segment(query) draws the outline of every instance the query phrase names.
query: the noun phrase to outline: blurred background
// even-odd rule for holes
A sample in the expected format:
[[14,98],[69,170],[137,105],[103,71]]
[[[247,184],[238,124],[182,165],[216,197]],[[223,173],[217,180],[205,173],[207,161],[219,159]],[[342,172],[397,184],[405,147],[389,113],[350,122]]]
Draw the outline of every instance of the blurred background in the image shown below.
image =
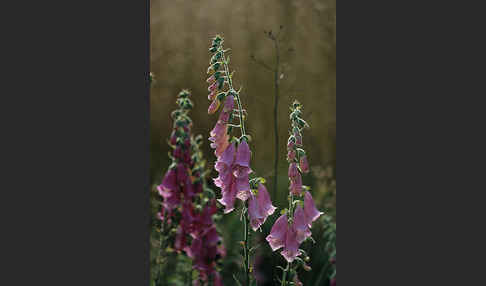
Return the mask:
[[[193,132],[207,138],[217,119],[217,115],[208,115],[206,72],[210,58],[209,47],[213,36],[220,33],[224,38],[225,48],[232,48],[230,68],[236,71],[233,80],[236,89],[243,87],[241,94],[242,103],[248,114],[246,124],[248,133],[252,136],[252,168],[257,175],[267,178],[266,185],[278,210],[266,223],[262,233],[254,236],[255,244],[267,235],[280,210],[287,205],[288,184],[286,154],[286,145],[289,127],[289,105],[297,98],[303,105],[303,118],[312,127],[303,131],[303,144],[308,156],[312,172],[303,176],[304,183],[310,186],[318,208],[325,211],[335,222],[336,159],[336,0],[290,0],[286,1],[266,0],[253,1],[247,0],[234,1],[222,0],[152,0],[150,13],[151,51],[151,71],[154,76],[151,92],[151,111],[150,141],[151,159],[150,173],[152,185],[159,184],[169,164],[167,139],[171,131],[172,122],[168,114],[176,108],[175,99],[180,90],[186,88],[192,92],[192,99],[195,105],[190,115],[194,123]],[[326,245],[325,229],[329,225],[323,217],[312,228],[316,244],[307,241],[303,247],[309,250],[311,271],[299,274],[304,285],[330,285],[327,278],[329,266]],[[228,251],[223,272],[225,285],[234,285],[232,274],[238,272],[238,241],[242,239],[243,233],[237,212],[233,212],[221,218],[224,242]],[[274,73],[267,68],[275,68],[276,52],[274,43],[264,31],[279,34],[279,53],[280,63],[279,84],[280,95],[278,112],[279,160],[278,193],[273,195],[274,143]],[[284,261],[279,254],[272,255],[268,244],[262,243],[256,263],[255,273],[260,275],[261,281],[258,285],[275,285],[275,278],[281,274],[274,266],[285,266]],[[215,158],[207,140],[202,147],[210,169],[214,164]],[[179,282],[175,280],[166,285],[175,285]],[[215,170],[210,177],[217,177]]]

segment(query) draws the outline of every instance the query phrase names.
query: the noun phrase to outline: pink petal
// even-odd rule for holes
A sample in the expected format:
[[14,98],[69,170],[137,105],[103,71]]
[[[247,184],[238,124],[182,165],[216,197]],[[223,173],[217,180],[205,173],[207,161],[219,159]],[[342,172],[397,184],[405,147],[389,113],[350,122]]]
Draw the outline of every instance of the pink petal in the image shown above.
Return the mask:
[[270,233],[266,238],[269,244],[273,251],[277,250],[285,245],[286,235],[288,228],[288,219],[286,214],[283,214],[276,220],[272,228]]
[[248,143],[244,140],[238,145],[238,149],[237,151],[235,164],[246,167],[250,167],[249,163],[250,163],[251,152],[249,148]]
[[236,147],[234,142],[230,145],[229,145],[218,160],[218,161],[223,163],[229,166],[233,164],[235,155],[235,151]]
[[286,234],[285,246],[283,251],[281,251],[282,256],[290,263],[291,262],[299,255],[300,255],[299,246],[299,242],[297,241],[297,237],[295,229],[293,227],[289,227],[289,228]]
[[263,217],[263,215],[260,211],[260,210],[257,199],[255,195],[251,194],[249,199],[248,208],[248,212],[250,220],[250,224],[251,224],[253,230],[255,231],[261,226],[260,222]]
[[292,161],[296,158],[296,154],[295,150],[291,149],[293,150],[289,150],[287,155],[287,159],[290,161]]
[[304,197],[304,209],[309,227],[310,227],[312,222],[316,220],[317,218],[323,214],[323,212],[320,212],[316,207],[313,199],[311,195],[308,191],[306,191]]
[[233,168],[233,175],[237,178],[247,178],[248,176],[252,171],[251,169],[247,167],[243,167],[238,165],[234,165]]
[[218,82],[216,82],[212,83],[208,88],[208,91],[212,91],[216,89],[218,84],[216,83]]
[[257,201],[258,199],[258,204],[261,210],[261,212],[264,216],[264,222],[268,216],[273,214],[276,209],[272,204],[270,196],[267,190],[263,184],[259,184],[258,190]]
[[234,203],[236,199],[236,192],[237,194],[236,184],[232,183],[231,185],[227,186],[225,186],[222,190],[222,198],[217,200],[221,203],[221,204],[225,206],[224,214],[225,213],[226,214],[234,210]]
[[311,232],[309,229],[307,222],[306,215],[304,211],[301,206],[298,206],[295,211],[294,216],[293,227],[296,233],[296,238],[299,243],[301,243],[306,239],[311,236]]
[[241,176],[239,177],[234,177],[233,179],[236,185],[237,193],[237,198],[243,201],[245,201],[249,198],[250,194],[250,190],[249,179],[248,173],[243,172]]
[[300,194],[302,191],[302,179],[300,173],[297,173],[299,174],[295,177],[291,179],[290,190],[294,195],[300,195]]
[[298,167],[297,169],[297,164],[294,162],[293,162],[289,165],[288,176],[290,178],[294,178],[298,176],[299,174]]
[[220,105],[220,101],[218,99],[214,99],[210,105],[208,109],[208,114],[212,114],[216,112]]
[[227,113],[228,114],[233,111],[234,105],[234,99],[233,95],[228,95],[230,96],[227,96],[224,103],[223,112]]
[[253,230],[256,231],[266,220],[269,215],[273,214],[276,208],[271,204],[270,197],[266,189],[263,184],[260,183],[258,193],[256,196],[252,194],[250,197],[249,206],[249,213],[251,225]]
[[216,80],[214,74],[210,76],[206,81],[208,83],[212,83]]
[[309,172],[309,168],[307,158],[306,156],[302,156],[300,159],[300,167],[303,173],[307,173]]
[[161,184],[161,185],[158,186],[159,192],[162,190],[163,191],[164,189],[169,190],[174,190],[177,188],[176,171],[174,168],[167,171]]

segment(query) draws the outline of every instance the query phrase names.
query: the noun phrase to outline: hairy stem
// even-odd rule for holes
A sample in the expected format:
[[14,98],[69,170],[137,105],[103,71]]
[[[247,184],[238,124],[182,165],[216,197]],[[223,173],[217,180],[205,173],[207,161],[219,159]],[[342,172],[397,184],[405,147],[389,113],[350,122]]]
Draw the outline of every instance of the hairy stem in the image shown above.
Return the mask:
[[239,93],[235,91],[234,87],[233,86],[232,79],[231,75],[229,71],[229,66],[223,51],[223,55],[222,55],[225,72],[226,76],[228,79],[228,83],[230,91],[234,93],[235,95],[238,106],[238,111],[240,124],[240,128],[242,136],[246,135],[245,125],[244,124],[242,107]]
[[283,272],[281,282],[281,286],[286,286],[286,283],[287,273],[290,268],[290,263],[287,263],[287,266]]
[[244,232],[245,230],[244,236],[245,240],[244,245],[245,265],[245,285],[248,286],[250,285],[250,257],[249,250],[250,238],[249,225],[249,221],[247,212],[246,203],[245,204],[244,225]]

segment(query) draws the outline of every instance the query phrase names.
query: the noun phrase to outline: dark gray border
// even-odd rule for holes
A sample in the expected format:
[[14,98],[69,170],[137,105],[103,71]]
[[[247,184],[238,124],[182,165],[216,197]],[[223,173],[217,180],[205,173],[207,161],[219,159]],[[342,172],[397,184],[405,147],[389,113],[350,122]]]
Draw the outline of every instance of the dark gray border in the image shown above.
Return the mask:
[[[8,194],[8,198],[2,197],[2,245],[1,258],[3,266],[0,285],[109,285],[146,286],[149,281],[149,90],[148,82],[149,62],[149,1],[86,1],[68,3],[23,3],[18,16],[13,9],[3,9],[14,16],[3,38],[4,47],[11,47],[1,66],[6,69],[2,87],[10,85],[10,91],[3,90],[2,115],[2,166],[2,194]],[[15,62],[8,67],[6,58]]]

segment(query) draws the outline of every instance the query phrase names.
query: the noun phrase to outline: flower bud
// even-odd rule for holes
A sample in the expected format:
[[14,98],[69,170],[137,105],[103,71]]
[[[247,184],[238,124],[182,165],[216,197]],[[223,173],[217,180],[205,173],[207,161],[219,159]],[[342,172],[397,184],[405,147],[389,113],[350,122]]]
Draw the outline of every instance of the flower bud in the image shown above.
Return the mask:
[[209,95],[208,96],[208,100],[212,101],[216,98],[217,92],[216,88],[215,90],[211,91]]
[[308,271],[312,270],[311,267],[304,263],[303,264],[302,266],[305,271]]
[[297,275],[297,273],[296,273],[293,278],[294,285],[299,286],[303,286],[303,284],[299,279]]
[[211,104],[208,109],[208,114],[214,114],[216,112],[220,105],[220,101],[217,99],[215,99]]
[[216,82],[212,83],[208,88],[208,91],[212,91],[216,90],[216,89],[218,86],[218,82]]
[[303,173],[307,173],[309,172],[309,168],[307,158],[304,154],[304,156],[300,157],[300,168]]
[[216,79],[215,80],[215,75],[213,74],[205,81],[208,83],[213,83]]

